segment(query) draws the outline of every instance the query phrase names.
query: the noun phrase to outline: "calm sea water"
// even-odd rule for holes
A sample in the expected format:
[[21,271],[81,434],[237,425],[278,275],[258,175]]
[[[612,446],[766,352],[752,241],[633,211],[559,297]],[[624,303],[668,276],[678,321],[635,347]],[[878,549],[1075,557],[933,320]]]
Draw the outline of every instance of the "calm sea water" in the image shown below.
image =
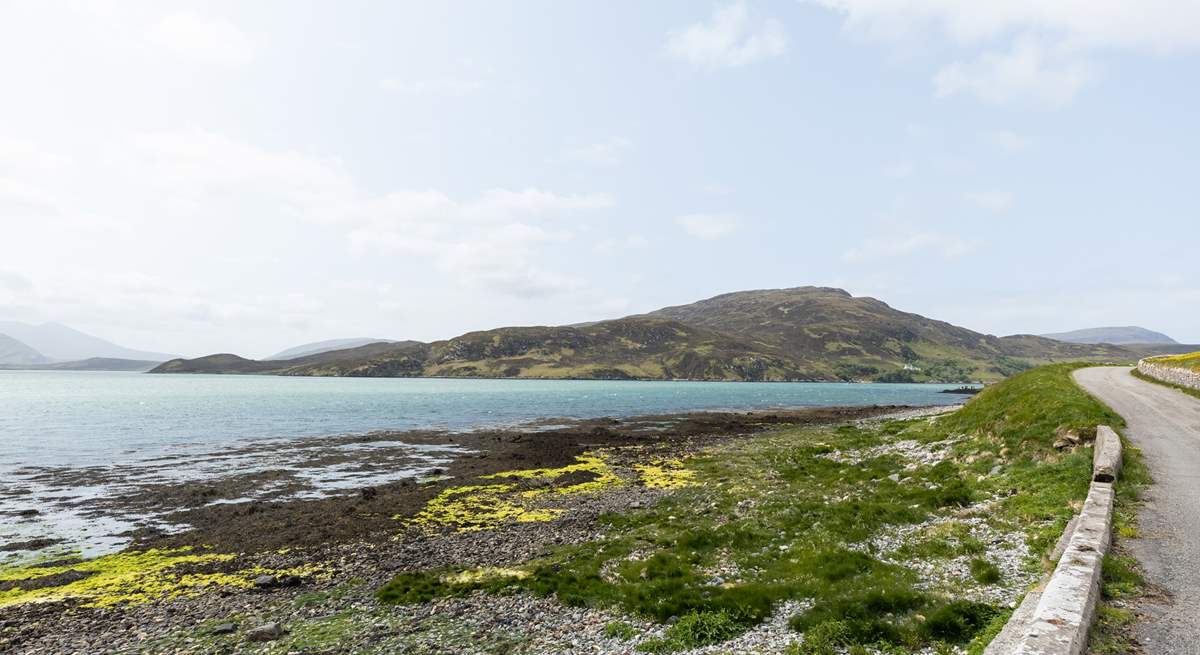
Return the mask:
[[954,385],[894,384],[668,382],[419,379],[324,378],[200,375],[157,375],[117,372],[0,371],[0,466],[59,464],[83,465],[106,464],[122,454],[150,455],[183,447],[218,445],[232,441],[341,434],[434,427],[460,429],[513,424],[546,417],[580,418],[665,413],[696,410],[887,404],[935,405],[961,402],[962,396],[938,393]]
[[[759,383],[315,378],[79,372],[0,371],[0,546],[46,537],[63,540],[54,549],[94,555],[119,549],[130,541],[124,532],[137,527],[185,528],[170,522],[171,507],[149,508],[124,500],[185,482],[253,477],[258,473],[285,471],[304,484],[286,497],[314,497],[429,474],[463,451],[454,445],[414,445],[397,439],[321,440],[322,436],[424,428],[460,430],[519,424],[542,418],[616,417],[700,410],[884,404],[933,405],[960,403],[963,396],[938,393],[948,386],[902,384]],[[233,503],[275,498],[280,491],[266,482],[208,502]],[[0,554],[0,563],[47,555],[47,550]],[[325,464],[330,449],[338,450],[340,463]]]

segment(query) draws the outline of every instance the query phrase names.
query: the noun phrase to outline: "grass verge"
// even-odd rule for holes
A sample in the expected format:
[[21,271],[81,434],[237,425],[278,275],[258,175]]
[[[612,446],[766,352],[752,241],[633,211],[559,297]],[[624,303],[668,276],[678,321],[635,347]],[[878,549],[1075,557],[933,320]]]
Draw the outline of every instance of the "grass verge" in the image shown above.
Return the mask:
[[1133,447],[1122,436],[1124,463],[1122,473],[1115,487],[1113,523],[1113,544],[1102,565],[1102,597],[1097,612],[1097,620],[1089,635],[1088,653],[1092,655],[1131,655],[1141,652],[1133,629],[1137,618],[1132,606],[1147,594],[1147,589],[1137,561],[1128,551],[1125,540],[1138,538],[1137,513],[1141,505],[1141,494],[1151,482],[1151,477],[1140,450]]

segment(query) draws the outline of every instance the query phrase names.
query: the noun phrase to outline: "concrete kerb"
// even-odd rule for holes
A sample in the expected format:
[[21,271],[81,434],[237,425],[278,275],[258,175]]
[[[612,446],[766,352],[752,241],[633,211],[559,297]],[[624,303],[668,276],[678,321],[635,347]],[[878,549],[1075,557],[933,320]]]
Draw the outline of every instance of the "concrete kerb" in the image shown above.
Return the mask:
[[1086,648],[1089,630],[1094,620],[1100,596],[1102,563],[1111,543],[1111,526],[1114,495],[1113,482],[1120,471],[1122,458],[1120,438],[1109,426],[1099,426],[1094,447],[1093,478],[1082,512],[1068,526],[1064,534],[1067,544],[1050,578],[1028,594],[1001,632],[984,651],[986,655],[1080,655]]

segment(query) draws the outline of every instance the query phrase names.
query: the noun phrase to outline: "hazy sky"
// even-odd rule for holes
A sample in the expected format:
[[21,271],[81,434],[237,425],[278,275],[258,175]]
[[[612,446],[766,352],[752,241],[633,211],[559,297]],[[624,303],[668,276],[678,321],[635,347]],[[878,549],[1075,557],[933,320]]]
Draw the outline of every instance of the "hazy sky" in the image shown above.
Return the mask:
[[1200,4],[1183,0],[903,0],[403,2],[0,2],[0,319],[62,322],[132,347],[194,355],[224,350],[258,357],[303,341],[350,336],[433,339],[500,325],[571,323],[635,313],[737,289],[830,284],[987,333],[1044,332],[1107,324],[1138,324],[1200,343],[1200,261],[1198,257]]

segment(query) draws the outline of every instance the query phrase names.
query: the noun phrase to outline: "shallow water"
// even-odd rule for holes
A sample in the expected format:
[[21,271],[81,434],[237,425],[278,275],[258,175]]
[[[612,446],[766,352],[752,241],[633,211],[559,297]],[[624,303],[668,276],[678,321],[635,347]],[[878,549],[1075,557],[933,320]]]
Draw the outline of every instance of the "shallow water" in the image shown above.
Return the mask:
[[[0,545],[34,537],[65,538],[67,547],[93,554],[119,547],[124,541],[115,534],[147,522],[171,528],[153,514],[116,516],[96,509],[94,501],[130,492],[136,486],[284,469],[309,484],[299,497],[336,493],[428,473],[458,452],[453,446],[416,446],[393,441],[337,445],[347,452],[371,449],[347,462],[315,466],[319,441],[298,438],[426,428],[460,430],[521,424],[544,418],[583,418],[674,413],[699,410],[885,404],[927,405],[960,403],[963,396],[938,393],[954,385],[801,383],[754,383],[328,378],[197,375],[155,375],[108,372],[0,371],[0,517]],[[244,496],[214,499],[210,502],[241,502],[271,493],[268,483]],[[41,512],[37,517],[13,520],[13,511],[34,508]]]
[[514,424],[544,417],[626,416],[711,409],[892,404],[951,404],[961,401],[961,396],[937,393],[954,385],[886,384],[668,382],[336,378],[197,375],[156,375],[116,372],[0,371],[0,470],[11,465],[108,464],[121,457],[166,454],[188,446],[206,447],[238,440],[340,434],[433,427],[459,429]]

